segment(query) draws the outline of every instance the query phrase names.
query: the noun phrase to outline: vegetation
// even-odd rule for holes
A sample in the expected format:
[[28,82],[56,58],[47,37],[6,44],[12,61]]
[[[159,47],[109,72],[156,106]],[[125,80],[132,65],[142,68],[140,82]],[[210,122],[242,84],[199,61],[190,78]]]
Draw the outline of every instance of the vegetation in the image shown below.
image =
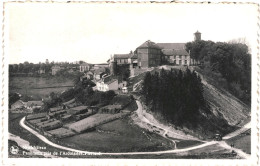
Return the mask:
[[205,101],[203,95],[203,89],[200,78],[195,72],[191,72],[188,68],[185,73],[180,70],[177,72],[173,70],[167,72],[162,69],[160,73],[155,71],[155,74],[147,73],[144,79],[143,85],[143,89],[142,93],[145,97],[146,105],[151,105],[151,111],[156,112],[161,112],[165,119],[177,125],[182,125],[188,122],[193,125],[197,125],[197,118],[199,114],[199,110],[203,109],[207,110]]
[[191,58],[201,61],[204,65],[202,67],[203,71],[212,75],[220,73],[225,80],[224,87],[241,100],[249,105],[251,101],[251,56],[249,53],[249,49],[247,45],[242,43],[234,42],[230,43],[220,42],[205,41],[201,40],[202,41],[195,41],[186,43],[186,49],[191,52]]
[[115,72],[115,73],[118,77],[119,80],[122,81],[120,80],[127,81],[130,75],[129,64],[125,64],[123,65],[117,65]]

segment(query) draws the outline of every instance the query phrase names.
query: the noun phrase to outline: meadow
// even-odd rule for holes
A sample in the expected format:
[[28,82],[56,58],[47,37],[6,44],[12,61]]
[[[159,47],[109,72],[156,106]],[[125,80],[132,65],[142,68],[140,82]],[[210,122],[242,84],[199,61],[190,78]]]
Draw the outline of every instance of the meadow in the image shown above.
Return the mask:
[[91,131],[74,136],[61,139],[65,143],[75,146],[81,149],[92,151],[101,152],[119,152],[142,151],[153,151],[160,150],[173,149],[173,146],[171,142],[156,134],[148,132],[131,123],[128,119],[128,117],[116,120],[99,126],[93,131]]
[[52,92],[61,92],[65,90],[69,87],[73,86],[73,80],[71,79],[59,77],[16,77],[12,76],[14,77],[9,77],[9,93],[15,93],[13,92],[19,93],[23,95],[33,96],[35,98],[42,98],[46,97]]

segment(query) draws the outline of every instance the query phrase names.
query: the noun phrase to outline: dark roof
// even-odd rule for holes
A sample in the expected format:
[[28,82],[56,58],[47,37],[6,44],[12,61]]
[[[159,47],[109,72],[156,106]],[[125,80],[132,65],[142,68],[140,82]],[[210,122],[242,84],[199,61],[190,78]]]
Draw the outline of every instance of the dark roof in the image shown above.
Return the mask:
[[185,49],[185,43],[157,43],[158,46],[162,49],[171,49],[178,50]]
[[117,59],[127,59],[133,56],[133,54],[114,54],[114,58]]
[[138,47],[139,48],[152,48],[161,49],[157,44],[149,40],[143,43],[143,44]]
[[98,81],[100,82],[104,82],[105,84],[109,84],[114,82],[118,80],[112,78],[111,76],[106,76],[108,77],[105,77]]
[[201,34],[198,30],[193,34]]
[[137,54],[135,54],[130,58],[133,59],[137,59],[138,58]]
[[166,55],[170,56],[173,55],[189,55],[187,51],[183,49],[178,50],[168,49],[162,49],[163,54]]
[[89,64],[84,62],[85,63],[80,64],[80,66],[89,66]]

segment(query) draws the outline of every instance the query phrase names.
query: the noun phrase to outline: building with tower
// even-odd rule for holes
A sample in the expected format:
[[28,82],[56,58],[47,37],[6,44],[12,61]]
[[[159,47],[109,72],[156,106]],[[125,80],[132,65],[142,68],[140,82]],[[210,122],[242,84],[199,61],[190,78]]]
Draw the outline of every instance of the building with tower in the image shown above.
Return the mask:
[[[165,64],[183,66],[196,65],[200,63],[190,57],[190,51],[186,49],[185,44],[187,43],[156,43],[149,40],[148,40],[135,49],[134,54],[132,51],[128,54],[114,54],[108,61],[110,68],[111,74],[114,74],[114,72],[117,66],[120,65],[126,64],[130,64],[130,69],[131,73],[138,73],[148,68],[154,67]],[[194,33],[194,40],[196,41],[200,41],[201,39],[201,33],[198,31]]]
[[201,39],[201,33],[198,31],[194,33],[194,41],[200,41]]

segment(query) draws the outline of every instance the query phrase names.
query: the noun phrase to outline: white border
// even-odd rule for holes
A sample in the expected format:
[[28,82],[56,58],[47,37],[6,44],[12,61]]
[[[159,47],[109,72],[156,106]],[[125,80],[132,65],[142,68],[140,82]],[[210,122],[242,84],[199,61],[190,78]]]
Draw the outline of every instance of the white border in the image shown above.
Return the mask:
[[[34,165],[66,165],[257,165],[257,159],[259,163],[259,160],[257,154],[260,154],[259,151],[259,137],[252,137],[257,135],[257,124],[259,128],[259,121],[257,122],[256,114],[259,110],[257,100],[260,101],[259,97],[256,93],[260,93],[259,89],[260,79],[260,73],[256,72],[260,72],[259,59],[259,50],[256,49],[257,45],[258,45],[256,37],[256,41],[252,45],[252,102],[251,111],[252,133],[251,158],[250,160],[218,159],[205,159],[201,160],[187,159],[127,159],[70,159],[62,158],[58,159],[26,158],[14,159],[8,158],[7,150],[6,146],[2,147],[1,156],[3,155],[3,160],[1,159],[1,165]],[[8,62],[8,56],[6,51],[4,56],[5,57],[1,56],[1,60],[0,64],[4,69],[3,71],[1,68],[1,76],[0,74],[1,82],[1,98],[3,102],[8,104]],[[1,101],[1,130],[0,135],[2,139],[2,131],[4,128],[4,145],[7,145],[8,130],[8,126],[5,125],[9,122],[7,120],[8,115],[7,111],[2,112],[3,109]],[[5,41],[4,45],[6,50],[8,45],[6,42],[8,38],[6,32],[4,35]],[[4,116],[4,122],[5,126],[3,129],[2,122],[2,116]],[[4,104],[4,110],[8,110],[8,105]],[[249,2],[255,2],[260,3],[256,0],[246,1]],[[3,7],[3,3],[1,3],[1,14]],[[9,2],[13,0],[3,0],[6,2]],[[258,18],[259,16],[259,5],[258,7]],[[65,0],[55,0],[60,2]],[[139,0],[139,2],[145,1],[147,0]],[[2,13],[0,19],[3,20]],[[4,99],[2,93],[4,89]],[[259,34],[259,26],[257,29]],[[81,0],[77,0],[78,3]],[[217,0],[216,2],[222,2]],[[6,18],[5,21],[9,21]],[[2,51],[2,56],[3,55],[3,49]],[[4,81],[2,82],[3,77]],[[259,17],[258,22],[259,24]],[[258,118],[259,120],[259,113]],[[2,33],[2,27],[1,30]],[[257,37],[257,31],[256,34]],[[259,41],[259,35],[258,38]],[[3,42],[3,40],[0,41]]]

